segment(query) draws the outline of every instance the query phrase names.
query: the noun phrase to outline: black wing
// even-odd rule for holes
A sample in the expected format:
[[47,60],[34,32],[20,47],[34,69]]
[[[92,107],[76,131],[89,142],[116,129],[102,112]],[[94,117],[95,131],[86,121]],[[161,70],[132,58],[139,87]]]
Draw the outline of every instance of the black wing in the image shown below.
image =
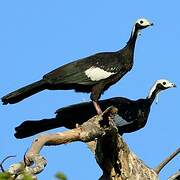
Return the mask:
[[[61,123],[61,124],[67,128],[73,128],[77,125],[75,124],[81,124],[97,114],[93,105],[92,102],[83,102],[85,103],[81,103],[77,104],[62,108],[56,111],[57,117]],[[116,97],[114,98],[108,99],[99,101],[100,106],[102,110],[103,111],[108,108],[108,107],[113,106],[117,107],[119,111],[119,115],[123,117],[121,118],[125,118],[124,114],[123,116],[123,111],[127,110],[125,114],[127,115],[128,109],[132,109],[129,107],[134,106],[131,104],[133,104],[131,100],[124,98],[120,97]]]
[[43,78],[51,84],[71,84],[90,85],[96,84],[98,82],[92,80],[86,76],[85,71],[93,66],[98,67],[104,70],[109,72],[116,73],[122,70],[120,57],[118,56],[116,52],[103,52],[105,53],[100,53],[81,59],[62,66],[45,75]]

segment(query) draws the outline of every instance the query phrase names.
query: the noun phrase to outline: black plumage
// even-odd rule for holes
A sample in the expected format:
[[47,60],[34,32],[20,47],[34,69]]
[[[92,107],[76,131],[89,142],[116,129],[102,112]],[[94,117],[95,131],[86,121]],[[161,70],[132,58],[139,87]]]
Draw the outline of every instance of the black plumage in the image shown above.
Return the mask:
[[78,60],[62,66],[45,75],[44,75],[42,79],[36,82],[26,86],[6,95],[2,99],[3,104],[11,104],[16,103],[34,94],[46,89],[53,90],[66,90],[73,89],[78,92],[84,92],[91,93],[91,98],[97,111],[97,113],[101,113],[101,110],[97,102],[100,97],[102,93],[119,80],[129,71],[130,71],[133,65],[133,58],[136,39],[139,31],[153,24],[147,20],[142,18],[137,21],[134,26],[129,40],[124,48],[118,51],[114,52],[108,52],[98,53],[94,55]]
[[[143,127],[144,127],[147,121],[151,106],[156,96],[159,92],[168,88],[174,87],[176,85],[167,80],[159,79],[154,85],[151,89],[147,98],[143,99],[133,100],[121,97],[117,97],[109,99],[98,101],[103,111],[110,106],[115,106],[118,110],[118,114],[115,118],[115,122],[118,128],[120,134],[133,132],[138,130]],[[65,127],[70,129],[75,128],[77,124],[81,124],[89,119],[95,115],[96,115],[96,111],[93,107],[93,102],[86,102],[84,103],[77,104],[62,108],[56,111],[56,117],[51,119],[45,119],[34,121],[25,121],[19,126],[14,129],[16,130],[15,137],[18,138],[23,138],[28,137],[43,131],[64,126]]]

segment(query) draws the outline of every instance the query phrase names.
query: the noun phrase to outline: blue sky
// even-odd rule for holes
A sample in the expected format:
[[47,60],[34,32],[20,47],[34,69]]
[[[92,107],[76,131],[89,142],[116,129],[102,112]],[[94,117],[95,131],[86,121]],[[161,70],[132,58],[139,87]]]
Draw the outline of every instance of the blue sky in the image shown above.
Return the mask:
[[[68,62],[102,51],[115,51],[123,47],[128,39],[134,22],[140,17],[144,17],[150,20],[154,23],[154,27],[145,29],[137,41],[135,52],[134,67],[122,80],[105,92],[101,99],[118,96],[122,96],[135,99],[147,96],[149,89],[156,79],[165,78],[177,84],[178,88],[168,90],[160,95],[160,99],[158,104],[153,104],[147,125],[142,129],[137,132],[125,135],[124,138],[131,148],[145,163],[151,167],[155,167],[179,146],[179,103],[180,95],[179,91],[180,81],[179,79],[180,25],[179,21],[180,17],[179,11],[180,3],[178,0],[171,1],[153,0],[146,2],[142,0],[137,1],[101,0],[96,0],[86,1],[80,0],[72,1],[68,0],[64,1],[49,1],[45,0],[17,1],[0,1],[0,65],[1,69],[0,74],[0,97],[27,84],[40,79],[42,75]],[[15,139],[13,135],[15,126],[19,125],[23,121],[27,119],[38,119],[52,117],[56,109],[71,104],[80,102],[85,99],[89,100],[89,95],[81,93],[77,94],[72,91],[44,91],[29,98],[17,104],[5,106],[0,105],[1,122],[0,141],[1,145],[0,154],[0,160],[9,155],[17,155],[17,157],[8,161],[5,166],[7,167],[14,162],[20,161],[23,157],[24,153],[30,145],[34,137],[22,140]],[[92,154],[84,144],[78,142],[61,146],[44,148],[41,153],[48,160],[48,164],[45,170],[39,176],[39,180],[49,179],[53,179],[53,175],[58,171],[64,172],[67,176],[69,180],[77,179],[82,180],[86,179],[88,180],[97,179],[101,174],[101,170],[97,165]],[[179,169],[180,158],[176,157],[173,161],[166,166],[160,175],[161,179],[165,179]],[[56,132],[61,130],[59,128],[50,132]]]

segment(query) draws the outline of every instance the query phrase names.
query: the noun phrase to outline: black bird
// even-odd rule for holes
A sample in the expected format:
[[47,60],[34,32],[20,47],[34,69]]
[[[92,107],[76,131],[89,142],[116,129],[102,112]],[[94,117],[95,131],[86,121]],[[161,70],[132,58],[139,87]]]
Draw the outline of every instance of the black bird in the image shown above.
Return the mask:
[[106,52],[98,53],[94,55],[72,62],[62,66],[43,76],[44,77],[40,80],[17,90],[2,97],[2,101],[4,105],[9,103],[11,104],[16,103],[34,94],[46,89],[53,90],[66,90],[73,89],[77,92],[82,92],[91,93],[90,97],[93,103],[98,114],[102,112],[98,104],[98,100],[103,92],[109,88],[110,86],[114,84],[119,80],[129,71],[130,71],[133,65],[133,58],[136,39],[140,30],[152,25],[147,19],[142,18],[137,20],[134,26],[129,40],[124,48],[118,51],[114,52]]
[[[117,97],[109,99],[98,101],[103,111],[110,106],[114,106],[118,109],[118,113],[115,118],[115,122],[118,128],[119,134],[128,133],[136,131],[144,127],[147,121],[152,103],[159,92],[169,88],[176,87],[176,85],[165,79],[161,79],[156,81],[152,88],[151,88],[148,96],[144,99],[132,100],[122,97]],[[96,115],[96,111],[93,107],[93,102],[86,102],[84,103],[77,104],[62,108],[56,111],[56,117],[51,119],[45,119],[34,121],[25,121],[19,126],[14,129],[16,130],[15,137],[18,138],[25,138],[47,130],[48,130],[64,126],[65,127],[70,129],[75,128],[77,124],[81,124],[89,119],[95,115]]]

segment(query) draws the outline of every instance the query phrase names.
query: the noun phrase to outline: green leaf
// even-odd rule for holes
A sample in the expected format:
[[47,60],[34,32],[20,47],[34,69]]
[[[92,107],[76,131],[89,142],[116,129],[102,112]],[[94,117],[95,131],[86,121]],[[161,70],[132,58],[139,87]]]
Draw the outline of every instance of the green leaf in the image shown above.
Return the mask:
[[1,172],[3,173],[0,173],[0,180],[10,180],[10,178],[11,178],[9,174],[5,172]]
[[57,173],[56,173],[55,177],[60,180],[67,180],[67,178],[63,173],[59,172]]
[[33,178],[29,175],[24,174],[24,179],[22,180],[33,180]]

